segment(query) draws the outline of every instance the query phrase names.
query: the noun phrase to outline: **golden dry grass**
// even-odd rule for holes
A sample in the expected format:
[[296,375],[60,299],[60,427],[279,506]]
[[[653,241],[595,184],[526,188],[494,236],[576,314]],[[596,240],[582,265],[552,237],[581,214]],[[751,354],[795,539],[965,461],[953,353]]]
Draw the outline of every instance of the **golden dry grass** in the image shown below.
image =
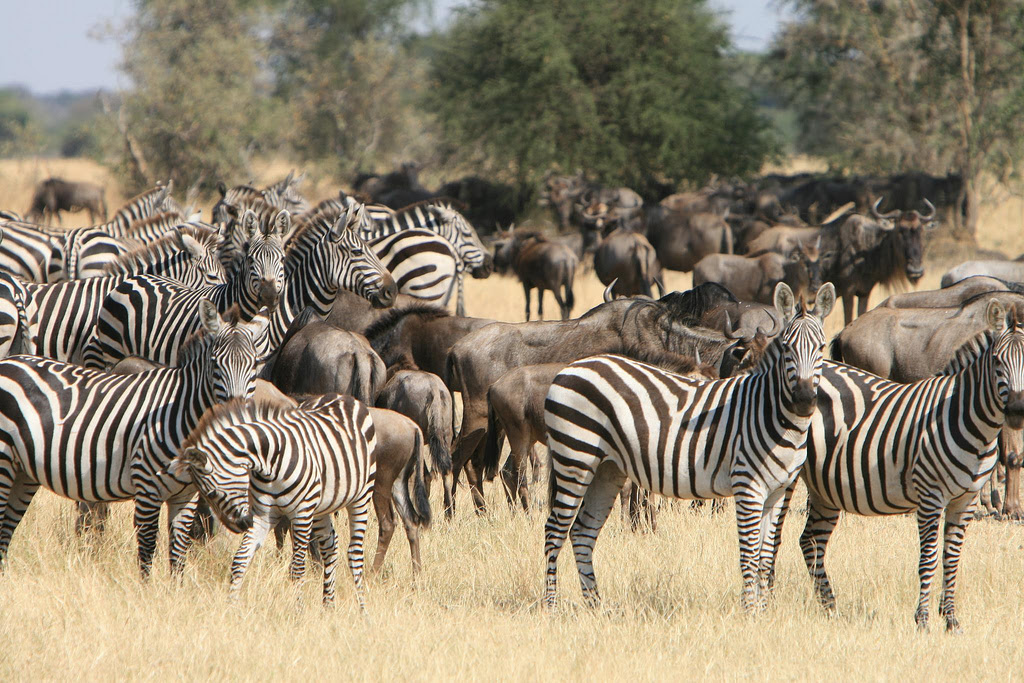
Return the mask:
[[[795,541],[804,520],[799,496],[785,532],[775,599],[764,614],[752,619],[740,611],[737,543],[733,513],[714,516],[678,504],[662,509],[657,534],[633,535],[614,513],[596,547],[596,568],[605,603],[598,612],[583,609],[570,549],[560,559],[562,607],[553,615],[540,610],[544,513],[511,514],[496,487],[487,489],[491,512],[479,518],[467,509],[468,491],[460,491],[459,513],[451,524],[440,519],[423,537],[424,572],[414,585],[405,535],[396,531],[383,578],[370,584],[367,617],[357,614],[348,572],[339,568],[337,609],[322,610],[316,569],[298,589],[286,580],[287,554],[267,548],[257,555],[237,604],[227,598],[227,571],[239,538],[222,533],[209,546],[194,550],[181,585],[169,579],[163,538],[153,579],[147,584],[137,578],[130,504],[119,505],[104,540],[91,544],[74,536],[71,505],[46,492],[40,493],[11,544],[9,569],[0,577],[0,680],[146,678],[308,679],[312,676],[351,679],[638,679],[890,679],[1017,678],[1024,660],[1020,646],[1024,611],[1018,572],[1024,550],[1024,526],[985,520],[973,524],[967,537],[958,590],[959,615],[967,634],[956,638],[943,633],[934,600],[932,632],[919,634],[911,621],[916,601],[916,528],[912,518],[869,519],[844,517],[830,547],[829,566],[839,601],[838,616],[827,618],[817,606]],[[469,314],[521,321],[523,295],[514,280],[494,277],[466,285]],[[1016,206],[986,207],[986,216],[999,217],[1000,225],[983,223],[983,246],[1005,239],[1006,252],[1024,251]],[[32,163],[0,162],[0,206],[23,207]],[[601,301],[602,287],[591,272],[578,278],[576,314]],[[691,276],[667,272],[669,288],[687,288]],[[938,264],[929,263],[926,287],[938,282]],[[558,312],[550,293],[545,303],[548,319]],[[367,557],[375,547],[376,527],[372,521]],[[838,315],[829,320],[829,333],[838,331]]]

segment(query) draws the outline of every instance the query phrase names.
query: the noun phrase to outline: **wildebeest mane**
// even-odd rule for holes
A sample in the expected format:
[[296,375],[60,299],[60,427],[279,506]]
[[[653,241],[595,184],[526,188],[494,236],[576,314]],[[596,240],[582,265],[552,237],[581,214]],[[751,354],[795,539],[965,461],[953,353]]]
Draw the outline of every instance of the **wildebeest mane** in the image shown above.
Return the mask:
[[688,356],[668,351],[657,351],[631,345],[618,352],[622,356],[658,367],[673,373],[687,375],[697,371],[709,379],[716,379],[720,376],[714,367],[702,362],[698,364],[695,358]]
[[[380,356],[387,368],[401,361],[402,357],[400,354],[403,348],[396,338],[399,333],[400,325],[408,316],[413,315],[419,316],[423,320],[432,320],[441,318],[450,317],[450,313],[445,309],[439,306],[428,304],[414,304],[406,307],[390,310],[366,328],[362,333],[366,338],[375,352]],[[417,369],[413,367],[403,366],[402,369]]]
[[726,303],[738,303],[738,299],[725,287],[717,283],[710,282],[704,283],[684,292],[671,292],[661,297],[658,302],[664,305],[673,317],[683,320],[700,320],[706,313],[719,306]]

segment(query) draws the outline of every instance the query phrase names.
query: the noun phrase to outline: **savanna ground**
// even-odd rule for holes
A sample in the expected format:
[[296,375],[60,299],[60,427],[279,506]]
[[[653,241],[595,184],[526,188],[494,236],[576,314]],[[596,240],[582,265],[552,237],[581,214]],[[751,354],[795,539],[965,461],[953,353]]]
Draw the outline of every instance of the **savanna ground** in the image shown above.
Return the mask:
[[[671,679],[709,677],[713,679],[888,679],[1017,678],[1023,665],[1024,605],[1019,572],[1024,554],[1024,526],[988,520],[973,523],[967,536],[958,589],[959,614],[965,635],[946,636],[933,599],[931,632],[918,634],[911,620],[917,597],[917,535],[912,517],[869,519],[844,516],[829,548],[828,566],[838,596],[838,616],[826,617],[817,605],[795,540],[804,521],[800,493],[786,527],[774,600],[764,614],[750,619],[740,610],[737,542],[733,515],[691,511],[685,503],[662,507],[657,534],[633,534],[614,513],[598,542],[595,565],[605,603],[597,612],[583,608],[570,548],[561,555],[561,608],[553,615],[540,610],[544,512],[510,513],[497,486],[488,488],[489,513],[479,517],[470,511],[468,491],[460,491],[458,516],[451,523],[442,519],[438,491],[434,494],[435,525],[422,536],[424,571],[414,584],[404,533],[396,532],[384,572],[369,584],[367,616],[358,614],[346,569],[339,567],[337,608],[322,610],[316,567],[297,588],[286,579],[287,555],[268,547],[256,556],[237,604],[227,598],[227,572],[238,538],[224,533],[192,554],[182,583],[169,579],[163,546],[151,582],[138,579],[130,504],[119,505],[102,540],[77,539],[71,504],[41,491],[11,544],[8,569],[0,578],[0,680],[166,678],[298,679],[319,676],[357,680],[394,679]],[[110,183],[103,170],[87,161],[0,161],[0,207],[26,210],[33,182],[52,173]],[[512,279],[495,277],[467,284],[469,314],[522,321],[522,291]],[[1024,250],[1020,200],[1003,200],[986,207],[981,224],[980,245],[1015,255]],[[592,272],[577,279],[577,314],[600,302],[602,289]],[[930,257],[923,287],[935,287],[946,264],[969,255],[944,250],[945,258]],[[667,273],[669,288],[688,288],[690,275]],[[288,172],[279,165],[260,170],[260,182]],[[330,192],[331,183],[319,182],[307,194],[318,199]],[[372,557],[377,529],[372,522],[366,556]],[[108,202],[113,211],[123,197],[108,188]],[[840,315],[831,316],[828,333],[838,332]],[[535,487],[534,505],[543,505],[543,487]],[[548,294],[548,318],[558,310]]]

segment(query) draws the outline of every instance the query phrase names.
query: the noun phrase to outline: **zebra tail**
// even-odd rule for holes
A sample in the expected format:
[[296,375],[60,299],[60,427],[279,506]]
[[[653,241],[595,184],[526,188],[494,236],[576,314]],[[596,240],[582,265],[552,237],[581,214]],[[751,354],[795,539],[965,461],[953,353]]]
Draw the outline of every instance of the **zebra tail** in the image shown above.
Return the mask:
[[488,398],[488,413],[483,462],[485,479],[492,480],[496,477],[501,452],[502,430],[489,395]]
[[830,346],[830,355],[833,361],[844,362],[842,348],[842,344],[838,333],[832,340]]
[[551,447],[550,434],[548,440],[548,499],[547,504],[549,514],[553,508],[553,505],[556,493],[556,481],[555,472],[553,466],[553,450]]
[[426,436],[431,457],[433,468],[442,475],[451,473],[452,465],[450,447],[441,436],[441,426],[443,417],[440,413],[440,408],[436,405],[432,395],[427,405],[427,426],[428,432]]

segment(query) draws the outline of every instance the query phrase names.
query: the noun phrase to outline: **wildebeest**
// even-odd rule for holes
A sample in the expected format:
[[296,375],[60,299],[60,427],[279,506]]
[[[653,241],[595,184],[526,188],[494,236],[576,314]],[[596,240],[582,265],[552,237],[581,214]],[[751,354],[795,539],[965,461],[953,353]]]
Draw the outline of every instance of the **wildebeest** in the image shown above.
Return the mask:
[[499,226],[512,224],[524,207],[524,199],[526,194],[509,185],[495,182],[476,176],[466,176],[458,180],[447,182],[440,187],[437,195],[456,199],[467,207],[463,214],[482,233],[490,233],[498,230]]
[[431,456],[427,470],[430,478],[439,477],[442,481],[445,504],[450,505],[452,478],[451,448],[454,440],[454,424],[455,416],[450,392],[441,379],[433,373],[415,370],[399,370],[392,375],[382,389],[376,399],[377,407],[393,410],[412,419],[420,428]]
[[522,284],[526,301],[525,312],[526,321],[530,320],[531,289],[538,289],[538,318],[543,319],[543,296],[545,289],[552,292],[559,306],[562,320],[569,319],[574,302],[573,285],[578,259],[571,249],[563,243],[549,240],[537,231],[511,230],[495,243],[494,256],[494,266],[500,274],[512,269]]
[[720,253],[730,254],[734,252],[732,232],[724,217],[712,212],[691,213],[666,209],[663,205],[649,208],[647,215],[647,239],[654,248],[662,267],[671,270],[689,272],[702,259],[709,254]]
[[52,177],[41,182],[36,188],[27,217],[31,221],[42,221],[49,225],[54,217],[61,224],[60,211],[74,212],[85,210],[89,211],[90,223],[94,225],[106,220],[107,216],[107,208],[104,188],[92,183],[84,182],[74,182]]
[[978,276],[985,276],[998,279],[1007,282],[1024,283],[1024,263],[1016,261],[972,260],[960,264],[947,271],[941,278],[941,287],[946,288],[969,277]]
[[639,295],[652,296],[652,286],[657,285],[660,296],[664,296],[665,292],[660,263],[653,247],[642,235],[621,228],[615,230],[601,241],[594,256],[595,271],[602,284],[609,285],[615,282],[612,293],[616,295],[626,296]]
[[938,290],[927,290],[915,292],[905,292],[892,295],[882,302],[878,307],[895,308],[947,308],[961,305],[966,301],[978,295],[990,292],[1013,291],[1024,294],[1024,287],[1015,287],[999,279],[985,276],[971,276]]
[[558,216],[560,229],[564,231],[568,229],[575,205],[581,194],[587,189],[588,185],[582,170],[578,170],[574,176],[561,176],[551,173],[547,174],[544,180],[544,185],[539,202],[542,205],[550,206]]
[[742,343],[716,331],[694,329],[687,325],[706,311],[679,305],[687,300],[681,296],[670,300],[621,299],[600,305],[577,319],[559,322],[493,323],[466,335],[452,347],[448,357],[446,384],[461,393],[463,404],[463,419],[453,456],[453,470],[456,481],[462,468],[471,463],[476,471],[471,482],[478,511],[483,508],[480,473],[475,465],[486,428],[487,412],[486,390],[507,371],[517,366],[556,362],[567,363],[593,354],[618,352],[628,348],[647,353],[673,352],[692,357],[699,353],[702,360],[727,376],[737,361],[736,350]]
[[741,300],[770,304],[777,284],[784,281],[796,293],[817,291],[822,282],[819,246],[820,240],[812,244],[800,243],[787,257],[770,251],[751,256],[744,256],[728,254],[713,254],[704,258],[694,267],[693,284],[698,285],[707,282],[717,282],[723,285]]

